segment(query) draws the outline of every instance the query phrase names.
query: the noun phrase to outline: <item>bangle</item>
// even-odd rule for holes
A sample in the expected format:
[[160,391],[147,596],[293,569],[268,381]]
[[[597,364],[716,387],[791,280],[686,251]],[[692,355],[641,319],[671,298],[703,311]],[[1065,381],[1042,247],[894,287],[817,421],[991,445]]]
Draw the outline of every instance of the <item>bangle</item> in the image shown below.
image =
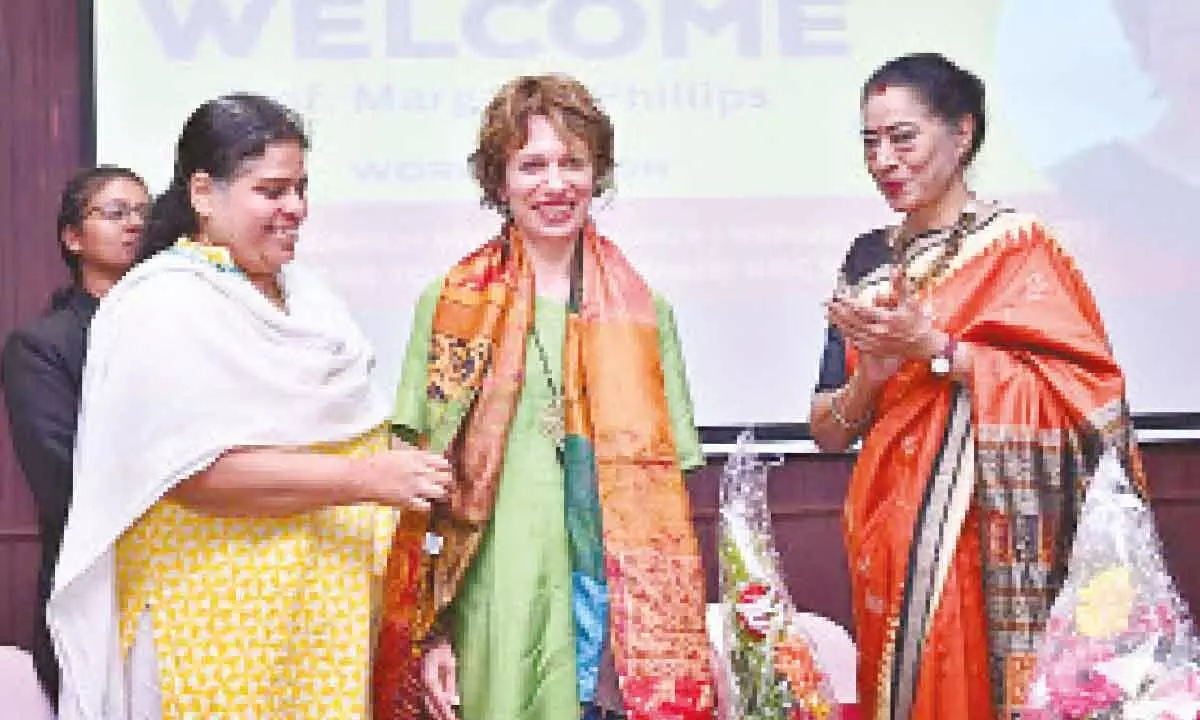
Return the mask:
[[[835,421],[844,429],[850,431],[857,431],[864,425],[870,423],[872,413],[869,409],[862,417],[854,421],[847,420],[838,408],[838,400],[841,395],[840,390],[831,394],[830,401],[830,411]],[[849,382],[844,388],[849,387]]]

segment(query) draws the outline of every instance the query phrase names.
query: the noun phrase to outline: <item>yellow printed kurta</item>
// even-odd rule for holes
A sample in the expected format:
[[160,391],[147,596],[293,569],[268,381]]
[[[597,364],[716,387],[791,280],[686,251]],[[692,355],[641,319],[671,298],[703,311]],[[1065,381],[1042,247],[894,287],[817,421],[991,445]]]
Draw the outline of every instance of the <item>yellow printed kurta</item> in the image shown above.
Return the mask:
[[[311,718],[315,720],[357,719],[366,716],[371,644],[373,590],[384,568],[396,519],[394,510],[368,505],[336,507],[280,518],[228,518],[201,514],[163,499],[126,532],[116,545],[122,652],[128,654],[142,611],[152,619],[164,718]],[[387,446],[387,433],[381,429],[358,440],[313,451],[352,454],[375,452]]]

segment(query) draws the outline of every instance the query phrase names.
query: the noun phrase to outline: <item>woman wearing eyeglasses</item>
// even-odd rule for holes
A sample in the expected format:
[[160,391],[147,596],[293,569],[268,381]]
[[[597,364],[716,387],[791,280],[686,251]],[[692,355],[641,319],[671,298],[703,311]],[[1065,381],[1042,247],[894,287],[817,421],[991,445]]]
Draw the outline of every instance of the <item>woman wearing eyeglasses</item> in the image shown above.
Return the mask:
[[35,666],[46,693],[56,701],[58,694],[58,669],[45,621],[45,604],[50,592],[71,493],[72,459],[82,370],[85,358],[87,329],[100,299],[133,264],[150,201],[144,181],[131,170],[113,165],[82,170],[67,182],[61,197],[57,226],[58,245],[73,282],[54,293],[44,314],[11,334],[5,343],[0,371],[15,453],[37,504],[42,545],[33,649]]

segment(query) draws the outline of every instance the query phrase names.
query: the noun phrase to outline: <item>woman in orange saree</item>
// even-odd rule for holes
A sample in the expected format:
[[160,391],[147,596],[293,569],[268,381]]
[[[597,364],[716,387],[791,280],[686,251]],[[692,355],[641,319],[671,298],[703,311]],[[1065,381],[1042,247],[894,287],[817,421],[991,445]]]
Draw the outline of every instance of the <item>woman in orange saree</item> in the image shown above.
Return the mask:
[[973,199],[962,174],[983,141],[983,86],[977,78],[936,54],[918,54],[891,60],[870,77],[863,91],[863,134],[867,168],[892,208],[905,215],[900,225],[859,236],[846,258],[838,291],[829,304],[830,328],[811,417],[814,439],[825,450],[843,450],[861,436],[862,445],[850,484],[844,515],[858,647],[860,703],[867,718],[1014,718],[1021,708],[1042,627],[1063,578],[1081,497],[1101,452],[1116,446],[1133,476],[1142,477],[1125,406],[1123,376],[1112,354],[1095,304],[1081,275],[1047,228],[1032,216]]

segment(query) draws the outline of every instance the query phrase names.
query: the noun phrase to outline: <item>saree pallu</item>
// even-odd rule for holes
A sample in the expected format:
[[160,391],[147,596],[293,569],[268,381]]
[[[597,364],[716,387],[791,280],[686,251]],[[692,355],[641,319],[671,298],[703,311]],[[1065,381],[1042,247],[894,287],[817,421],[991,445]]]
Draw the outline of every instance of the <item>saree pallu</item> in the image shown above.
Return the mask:
[[[597,587],[606,599],[594,627],[608,636],[626,714],[633,719],[689,720],[710,717],[713,701],[705,630],[703,581],[664,390],[654,296],[615,247],[588,227],[581,241],[566,330],[563,367],[566,429],[562,455],[573,582],[592,590],[581,594],[594,600]],[[515,408],[524,382],[525,352],[534,306],[533,276],[520,234],[512,230],[468,257],[448,273],[434,316],[427,393],[431,415],[425,446],[449,452],[458,479],[449,504],[429,518],[408,512],[398,528],[384,593],[384,611],[374,677],[374,713],[377,718],[424,718],[420,677],[421,648],[456,597],[491,518]],[[423,551],[426,531],[445,541],[436,557]],[[577,622],[578,637],[587,631]]]
[[851,479],[844,517],[860,656],[859,685],[863,711],[878,719],[951,718],[968,720],[1017,717],[1029,682],[1039,637],[1065,572],[1079,506],[1100,454],[1115,446],[1132,475],[1145,488],[1124,400],[1124,378],[1110,351],[1096,306],[1079,272],[1043,226],[1030,216],[1007,212],[966,238],[957,259],[929,289],[928,300],[937,325],[969,347],[974,369],[966,387],[931,375],[925,363],[908,362],[884,387]]

